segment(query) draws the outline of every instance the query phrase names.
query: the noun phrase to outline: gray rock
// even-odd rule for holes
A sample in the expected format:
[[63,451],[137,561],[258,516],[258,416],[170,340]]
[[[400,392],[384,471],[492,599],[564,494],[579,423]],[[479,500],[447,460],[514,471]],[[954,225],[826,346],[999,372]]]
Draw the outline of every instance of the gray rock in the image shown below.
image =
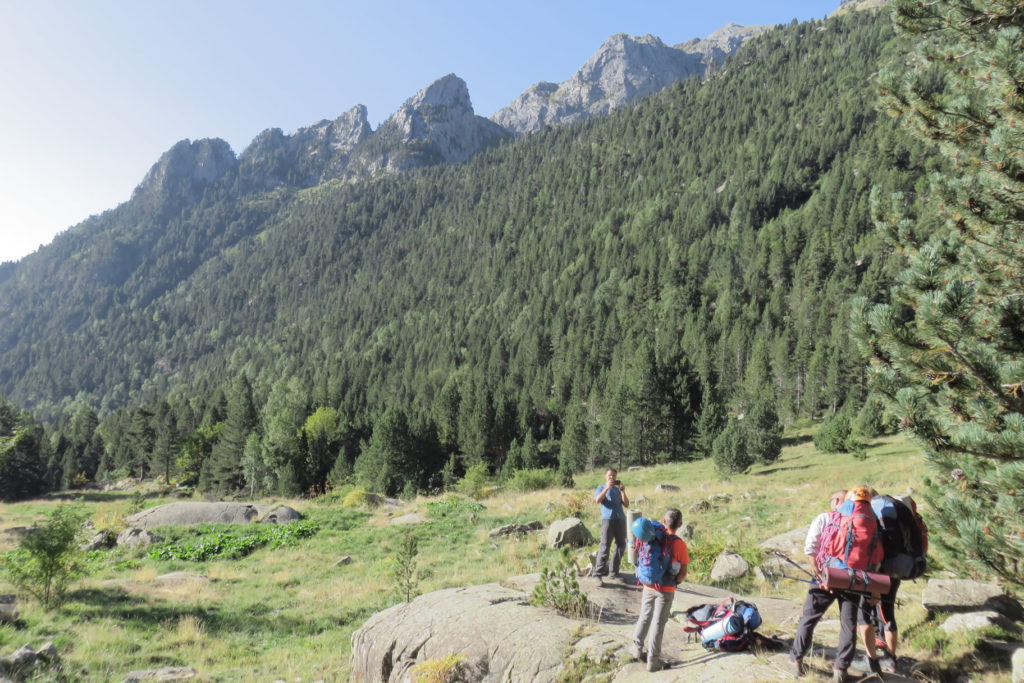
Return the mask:
[[371,175],[383,170],[400,172],[441,162],[456,164],[466,161],[480,151],[511,137],[512,133],[493,121],[474,114],[467,87],[464,81],[453,74],[448,74],[433,83],[405,102],[372,136],[378,144],[362,147],[354,152],[350,164],[350,171],[358,169]]
[[415,525],[420,524],[426,521],[426,517],[419,513],[411,513],[391,519],[390,524],[395,525]]
[[929,579],[922,597],[923,606],[932,614],[939,612],[970,612],[984,610],[992,610],[1012,619],[1019,620],[1024,616],[1024,609],[1018,601],[1005,595],[999,586],[966,579]]
[[688,514],[696,514],[707,511],[711,509],[710,503],[706,500],[702,500],[692,505],[688,510]]
[[1012,683],[1024,683],[1024,644],[1023,644],[1015,650],[1012,656]]
[[489,531],[488,536],[493,538],[494,537],[512,535],[520,536],[528,534],[529,532],[541,529],[544,526],[538,521],[534,521],[527,524],[507,524]]
[[166,504],[147,509],[126,518],[126,522],[131,526],[142,529],[150,529],[160,526],[191,526],[206,523],[212,524],[217,523],[242,524],[262,521],[284,523],[302,518],[295,510],[285,506],[258,505],[246,503],[185,501]]
[[539,131],[548,125],[564,125],[606,114],[643,96],[660,91],[673,83],[691,77],[705,75],[737,50],[744,41],[768,27],[742,27],[731,24],[701,40],[697,39],[671,47],[664,44],[659,38],[649,35],[637,37],[620,34],[610,37],[588,61],[568,80],[558,84],[544,81],[537,83],[495,114],[491,119],[510,130],[520,133]]
[[676,533],[679,537],[683,539],[688,541],[693,538],[694,530],[694,526],[691,524],[682,524]]
[[[585,655],[589,661],[616,662],[616,669],[600,679],[624,683],[631,681],[691,681],[783,680],[786,676],[784,666],[785,654],[780,654],[781,662],[776,664],[754,651],[731,653],[726,656],[710,656],[698,642],[687,641],[687,635],[675,623],[666,629],[663,650],[677,662],[666,673],[650,678],[642,662],[624,661],[623,651],[632,635],[640,605],[639,592],[617,581],[581,580],[580,587],[602,617],[586,623],[581,636],[580,621],[562,616],[549,608],[529,605],[529,596],[539,576],[511,577],[501,583],[441,590],[373,615],[352,637],[352,681],[397,683],[410,680],[410,669],[418,663],[455,652],[464,653],[471,673],[462,679],[482,683],[516,682],[551,683]],[[736,596],[756,603],[765,621],[794,628],[800,612],[800,604],[791,600]],[[690,606],[711,602],[718,603],[734,594],[728,591],[684,582],[678,589],[673,608],[677,617]]]
[[117,542],[117,535],[110,530],[103,530],[96,533],[83,545],[83,549],[88,552],[107,549],[114,547]]
[[345,566],[350,564],[353,562],[353,558],[349,555],[346,555],[338,560],[335,564],[335,566]]
[[579,518],[568,518],[551,523],[548,533],[548,545],[553,548],[559,548],[564,546],[581,547],[588,545],[594,542],[592,535]]
[[28,644],[26,644],[7,657],[5,657],[3,661],[7,669],[16,672],[23,672],[34,668],[36,660],[36,651]]
[[127,528],[120,532],[117,538],[117,546],[124,548],[131,548],[144,547],[164,541],[163,537],[157,535],[147,530],[138,528]]
[[719,581],[737,578],[744,576],[750,570],[750,566],[744,558],[737,553],[725,549],[717,558],[711,570],[710,577],[712,581]]
[[994,624],[1000,615],[993,611],[983,611],[979,612],[969,612],[953,614],[943,622],[941,627],[946,633],[951,634],[961,631],[976,631]]
[[669,484],[660,484],[655,487],[655,493],[677,493],[682,490],[677,486]]
[[777,550],[782,552],[791,558],[795,558],[798,562],[805,557],[803,550],[805,541],[809,526],[803,526],[768,539],[762,542],[759,547],[766,550]]
[[17,604],[17,600],[15,595],[0,595],[0,624],[14,624],[18,621],[19,615]]
[[123,683],[137,683],[143,681],[178,681],[192,679],[198,677],[198,673],[193,667],[165,667],[158,669],[150,670],[132,671],[123,679]]

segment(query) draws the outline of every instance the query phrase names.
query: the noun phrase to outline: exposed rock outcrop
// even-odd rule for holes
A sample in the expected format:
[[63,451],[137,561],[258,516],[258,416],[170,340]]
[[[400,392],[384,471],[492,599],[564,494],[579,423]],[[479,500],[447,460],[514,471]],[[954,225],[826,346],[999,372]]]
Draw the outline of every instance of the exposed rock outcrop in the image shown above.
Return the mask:
[[537,83],[492,116],[492,120],[504,127],[518,133],[534,132],[548,125],[563,125],[607,114],[639,97],[658,92],[673,83],[695,76],[703,76],[737,50],[748,39],[768,27],[741,27],[732,23],[703,40],[695,39],[676,46],[669,46],[650,34],[640,37],[618,34],[610,37],[590,59],[568,80],[558,84],[544,81]]
[[[633,680],[650,680],[643,663],[630,661],[626,652],[638,614],[641,592],[630,582],[598,582],[589,578],[581,582],[598,618],[583,622],[562,616],[551,609],[529,605],[529,596],[539,577],[531,574],[496,584],[439,590],[373,615],[352,637],[352,678],[356,681],[406,681],[415,664],[455,653],[466,654],[466,664],[472,670],[471,680],[485,683],[503,681],[543,683],[556,680],[559,672],[584,656],[595,662],[615,662],[611,680],[623,683]],[[752,651],[711,656],[698,642],[690,642],[676,623],[667,629],[663,651],[673,667],[656,679],[662,681],[707,680],[778,680],[784,678],[783,653],[772,659],[758,658]],[[755,601],[766,622],[792,629],[800,609],[791,601],[757,597],[744,599]],[[685,583],[679,587],[672,610],[677,614],[696,604],[720,601],[733,594],[722,590]]]
[[453,74],[448,74],[433,83],[405,102],[373,135],[370,141],[353,154],[350,175],[357,169],[371,175],[381,170],[397,172],[438,163],[462,163],[482,150],[510,137],[511,133],[492,121],[474,114],[467,86],[462,79]]
[[160,526],[190,526],[205,523],[218,523],[241,524],[256,522],[273,523],[287,523],[301,519],[301,514],[287,506],[224,502],[205,502],[189,501],[165,504],[144,510],[126,518],[127,524],[140,529],[148,529]]

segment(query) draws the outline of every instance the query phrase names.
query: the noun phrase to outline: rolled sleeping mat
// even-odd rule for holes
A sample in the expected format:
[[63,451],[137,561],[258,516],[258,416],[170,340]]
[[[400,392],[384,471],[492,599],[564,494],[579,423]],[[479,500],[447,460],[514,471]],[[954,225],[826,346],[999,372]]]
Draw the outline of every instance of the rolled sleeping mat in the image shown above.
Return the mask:
[[846,568],[829,567],[824,569],[822,573],[822,587],[831,591],[840,590],[857,592],[870,594],[877,597],[889,593],[891,586],[890,577],[884,574]]

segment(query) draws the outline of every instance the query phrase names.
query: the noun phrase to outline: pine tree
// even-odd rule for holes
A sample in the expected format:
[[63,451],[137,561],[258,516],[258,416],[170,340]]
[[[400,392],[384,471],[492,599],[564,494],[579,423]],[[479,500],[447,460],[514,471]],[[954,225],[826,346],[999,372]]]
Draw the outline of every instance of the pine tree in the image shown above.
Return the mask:
[[952,548],[955,561],[987,570],[1018,585],[1024,585],[1024,334],[1024,32],[1024,15],[1019,0],[896,0],[894,15],[898,30],[917,45],[914,53],[880,76],[883,104],[915,137],[936,142],[951,171],[931,175],[928,193],[916,205],[899,195],[885,209],[877,208],[878,224],[888,240],[908,255],[908,265],[892,293],[892,304],[873,306],[861,299],[855,303],[855,324],[864,349],[871,355],[874,385],[888,400],[901,425],[917,437],[938,474],[928,481],[926,497],[933,508],[933,537]]
[[258,428],[258,417],[253,401],[251,385],[245,375],[240,375],[233,384],[228,397],[227,409],[223,427],[207,461],[201,486],[205,489],[223,492],[237,490],[244,486],[243,456],[249,435]]

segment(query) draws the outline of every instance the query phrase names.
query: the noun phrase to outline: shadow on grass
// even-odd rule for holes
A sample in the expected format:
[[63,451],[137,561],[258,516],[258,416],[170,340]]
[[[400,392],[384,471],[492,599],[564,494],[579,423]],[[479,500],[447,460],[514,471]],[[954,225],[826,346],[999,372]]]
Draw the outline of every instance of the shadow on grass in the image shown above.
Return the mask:
[[248,633],[253,635],[262,634],[270,637],[284,634],[310,636],[343,626],[360,623],[384,606],[377,606],[354,610],[341,609],[336,613],[311,615],[307,618],[283,615],[278,607],[261,603],[251,603],[224,609],[214,605],[206,606],[152,602],[143,597],[117,590],[81,589],[71,593],[64,609],[78,621],[110,619],[118,622],[127,629],[149,631],[162,625],[173,624],[183,617],[193,616],[201,620],[207,633],[216,634]]
[[813,435],[797,435],[795,436],[781,438],[781,444],[783,448],[799,446],[813,441]]
[[812,466],[809,465],[794,465],[790,466],[776,467],[752,473],[755,476],[764,476],[785,471],[792,471],[808,469]]

